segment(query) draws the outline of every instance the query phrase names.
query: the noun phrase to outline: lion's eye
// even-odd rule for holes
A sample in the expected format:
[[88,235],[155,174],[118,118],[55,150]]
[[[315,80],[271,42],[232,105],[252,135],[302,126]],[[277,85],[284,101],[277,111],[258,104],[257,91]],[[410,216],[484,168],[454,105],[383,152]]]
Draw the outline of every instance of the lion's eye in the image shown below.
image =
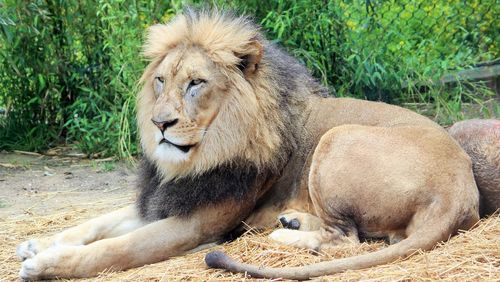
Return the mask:
[[164,85],[164,78],[160,77],[155,77],[154,89],[156,94],[159,95],[161,93],[162,93]]
[[191,81],[188,87],[188,88],[192,88],[190,87],[195,86],[205,82],[205,80],[201,79],[195,79],[191,80]]
[[206,82],[206,80],[200,79],[195,79],[191,80],[186,90],[186,94],[187,94],[193,97],[198,93],[198,89],[200,85]]
[[197,85],[202,83],[204,81],[200,79],[195,79],[191,81],[192,86],[193,85]]

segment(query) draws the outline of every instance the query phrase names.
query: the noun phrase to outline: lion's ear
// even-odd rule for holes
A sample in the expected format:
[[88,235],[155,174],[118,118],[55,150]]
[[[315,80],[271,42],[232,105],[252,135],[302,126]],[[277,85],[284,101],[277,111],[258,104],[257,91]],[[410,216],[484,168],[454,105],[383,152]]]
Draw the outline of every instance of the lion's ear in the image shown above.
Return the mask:
[[263,47],[260,41],[256,38],[252,38],[242,49],[245,51],[238,53],[234,53],[240,60],[237,66],[240,71],[245,75],[250,75],[256,72],[258,69],[259,64],[262,58],[263,52]]

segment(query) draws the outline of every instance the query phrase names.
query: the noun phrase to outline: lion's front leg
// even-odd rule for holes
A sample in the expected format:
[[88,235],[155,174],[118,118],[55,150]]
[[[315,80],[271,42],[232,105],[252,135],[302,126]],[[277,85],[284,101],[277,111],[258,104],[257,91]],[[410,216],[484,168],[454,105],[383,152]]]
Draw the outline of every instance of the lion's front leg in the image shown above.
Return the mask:
[[49,237],[29,240],[22,243],[17,247],[16,254],[22,260],[28,259],[33,257],[44,250],[52,247],[63,246],[74,246],[85,245],[101,239],[109,238],[121,235],[136,229],[147,224],[139,216],[135,206],[132,205],[90,220],[82,224],[68,229]]
[[30,279],[80,277],[87,277],[94,276],[107,269],[122,270],[140,266],[164,260],[172,256],[178,255],[196,247],[201,244],[216,240],[216,236],[220,236],[224,228],[220,228],[220,223],[216,222],[217,217],[199,213],[186,218],[173,217],[153,222],[125,235],[97,241],[87,245],[75,246],[58,246],[52,247],[23,262],[19,276],[24,279]]

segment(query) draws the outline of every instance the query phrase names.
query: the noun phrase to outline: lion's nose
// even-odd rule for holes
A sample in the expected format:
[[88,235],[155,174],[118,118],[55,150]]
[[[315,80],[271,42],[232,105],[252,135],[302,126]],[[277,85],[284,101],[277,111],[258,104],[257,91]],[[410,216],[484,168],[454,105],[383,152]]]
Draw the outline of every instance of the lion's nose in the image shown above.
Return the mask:
[[172,126],[176,124],[178,121],[178,119],[174,119],[165,121],[155,121],[154,119],[150,120],[159,128],[161,132],[164,132],[167,128]]

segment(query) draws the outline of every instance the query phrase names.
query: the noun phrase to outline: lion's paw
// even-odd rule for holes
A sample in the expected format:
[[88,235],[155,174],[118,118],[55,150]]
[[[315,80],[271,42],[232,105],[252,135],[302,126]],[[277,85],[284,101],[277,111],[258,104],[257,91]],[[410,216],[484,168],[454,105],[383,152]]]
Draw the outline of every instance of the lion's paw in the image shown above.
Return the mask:
[[80,247],[76,246],[54,246],[42,251],[36,255],[23,261],[19,275],[23,280],[35,280],[59,277],[66,277],[74,270],[75,262],[80,260],[74,258],[80,251]]
[[16,251],[16,255],[18,256],[19,260],[23,261],[27,259],[32,258],[41,252],[47,249],[56,245],[55,237],[44,237],[46,238],[33,239],[25,241],[17,246]]
[[316,250],[320,247],[320,243],[316,237],[316,232],[312,231],[305,231],[285,229],[279,229],[272,232],[269,236],[271,239],[284,245]]
[[279,215],[278,218],[279,221],[283,227],[288,229],[306,231],[310,231],[319,230],[322,222],[320,218],[311,214],[303,212],[298,212],[293,210],[291,211],[285,212]]
[[29,258],[24,261],[21,266],[21,269],[19,273],[20,278],[24,280],[35,280],[39,278],[43,271],[43,270],[38,262],[36,258]]
[[285,245],[292,245],[298,241],[300,239],[293,235],[297,234],[293,230],[283,229],[278,229],[269,234],[269,238],[275,241]]
[[297,230],[300,228],[300,223],[298,219],[296,218],[291,218],[290,215],[280,215],[279,218],[279,220],[283,227],[288,229]]
[[24,261],[33,257],[42,250],[41,245],[38,240],[28,240],[18,245],[16,249],[16,254],[21,261]]

